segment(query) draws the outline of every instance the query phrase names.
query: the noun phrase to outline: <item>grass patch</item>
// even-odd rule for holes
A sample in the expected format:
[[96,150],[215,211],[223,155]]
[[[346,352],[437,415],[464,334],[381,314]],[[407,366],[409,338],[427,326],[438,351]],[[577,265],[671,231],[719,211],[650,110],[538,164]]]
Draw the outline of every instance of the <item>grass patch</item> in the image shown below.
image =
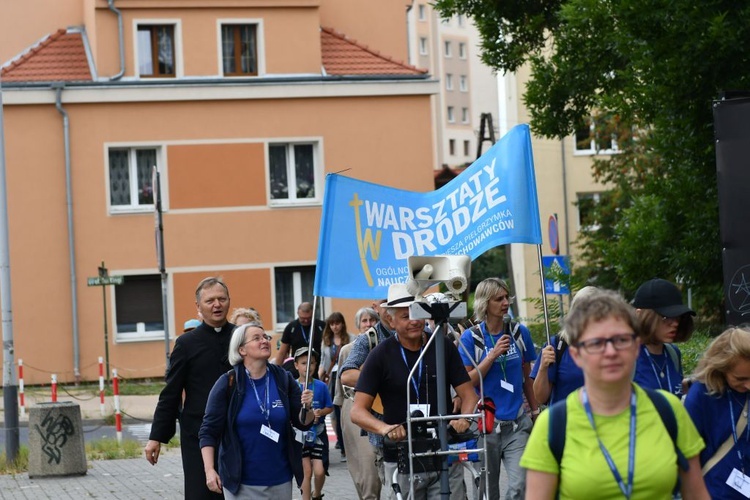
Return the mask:
[[0,454],[0,474],[17,474],[25,472],[28,470],[29,458],[29,451],[27,446],[21,445],[18,450],[18,454],[15,460],[11,462],[7,462],[7,454],[5,450],[2,450],[2,454]]
[[120,445],[115,438],[104,438],[85,444],[87,460],[109,460],[120,459],[137,458],[142,455],[143,446],[138,441],[132,440],[123,440]]

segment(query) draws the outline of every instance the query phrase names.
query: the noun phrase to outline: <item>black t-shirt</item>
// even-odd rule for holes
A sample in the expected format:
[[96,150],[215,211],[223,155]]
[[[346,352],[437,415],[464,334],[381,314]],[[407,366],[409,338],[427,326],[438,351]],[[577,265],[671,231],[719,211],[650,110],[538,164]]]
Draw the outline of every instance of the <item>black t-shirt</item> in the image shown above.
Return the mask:
[[[407,413],[406,395],[408,374],[419,356],[419,351],[411,351],[401,347],[395,336],[382,341],[369,355],[363,366],[355,389],[373,396],[380,394],[384,409],[384,421],[389,424],[397,424],[405,422]],[[430,415],[437,415],[437,400],[435,348],[434,342],[428,349],[422,361],[421,378],[416,372],[408,388],[411,392],[411,403],[430,404]],[[454,388],[471,380],[462,362],[457,347],[444,337],[436,340],[445,342],[445,358],[443,363],[447,383]],[[451,401],[450,389],[447,385],[445,389],[447,403]],[[419,380],[419,402],[413,385]]]
[[[281,342],[290,345],[290,349],[289,356],[293,356],[297,349],[301,347],[307,347],[309,344],[309,337],[312,326],[302,327],[298,318],[287,324],[282,335]],[[322,334],[325,326],[325,322],[316,319],[313,324],[314,326],[313,348],[320,357],[321,352]]]

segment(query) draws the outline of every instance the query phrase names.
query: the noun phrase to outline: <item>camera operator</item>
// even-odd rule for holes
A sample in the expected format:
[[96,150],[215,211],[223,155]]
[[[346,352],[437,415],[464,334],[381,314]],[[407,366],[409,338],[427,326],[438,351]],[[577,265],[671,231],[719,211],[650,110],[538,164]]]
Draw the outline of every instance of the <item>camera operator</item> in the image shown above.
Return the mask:
[[[402,283],[390,286],[386,307],[396,334],[382,342],[371,352],[362,368],[357,384],[354,404],[351,411],[351,418],[353,422],[368,431],[387,437],[393,441],[402,441],[408,436],[405,424],[408,412],[419,410],[425,415],[437,415],[437,390],[445,390],[447,402],[450,398],[450,385],[461,398],[461,413],[473,413],[478,399],[455,345],[448,338],[436,339],[445,343],[445,359],[440,361],[446,372],[446,387],[436,388],[436,368],[435,343],[431,344],[410,382],[407,376],[415,364],[427,340],[424,330],[424,320],[410,320],[409,305],[415,301]],[[416,498],[436,498],[440,493],[439,471],[414,474],[414,489]],[[457,461],[449,468],[451,498],[465,499],[462,465]],[[379,393],[383,404],[383,421],[379,420],[370,413],[373,401]],[[394,456],[385,456],[385,472],[387,480],[391,480],[398,465]],[[466,419],[450,420],[448,425],[460,433],[468,429],[470,422]],[[398,473],[398,482],[402,492],[409,490],[409,473]],[[406,407],[406,391],[410,391],[411,408]]]

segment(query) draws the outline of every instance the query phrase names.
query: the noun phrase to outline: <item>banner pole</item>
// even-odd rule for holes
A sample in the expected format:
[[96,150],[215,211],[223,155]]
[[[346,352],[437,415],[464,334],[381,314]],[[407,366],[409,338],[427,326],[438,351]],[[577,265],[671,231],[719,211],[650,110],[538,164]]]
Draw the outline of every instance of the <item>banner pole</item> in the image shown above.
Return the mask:
[[541,288],[543,305],[543,309],[545,324],[547,344],[550,345],[550,328],[548,310],[546,293],[545,288],[545,280],[543,267],[542,252],[542,244],[536,245],[537,249],[538,262],[540,274]]
[[[315,332],[316,310],[317,301],[318,297],[314,295],[313,297],[312,314],[312,318],[310,328],[310,334],[308,344],[308,361],[306,369],[305,382],[305,388],[307,388],[309,383],[310,377],[310,371],[312,355],[313,343]],[[322,353],[318,353],[318,359],[320,359]],[[291,354],[294,356],[294,353]]]

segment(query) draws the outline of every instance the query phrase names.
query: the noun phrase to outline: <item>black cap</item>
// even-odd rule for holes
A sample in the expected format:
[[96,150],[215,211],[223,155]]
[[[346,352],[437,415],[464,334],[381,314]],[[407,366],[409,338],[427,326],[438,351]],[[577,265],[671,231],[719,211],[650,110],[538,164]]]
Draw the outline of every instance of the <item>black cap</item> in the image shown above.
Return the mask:
[[683,304],[680,290],[672,283],[663,279],[652,279],[641,285],[636,292],[633,302],[633,306],[640,309],[651,309],[655,311],[659,314],[666,317],[677,317],[687,314],[695,315],[696,313],[691,309]]

